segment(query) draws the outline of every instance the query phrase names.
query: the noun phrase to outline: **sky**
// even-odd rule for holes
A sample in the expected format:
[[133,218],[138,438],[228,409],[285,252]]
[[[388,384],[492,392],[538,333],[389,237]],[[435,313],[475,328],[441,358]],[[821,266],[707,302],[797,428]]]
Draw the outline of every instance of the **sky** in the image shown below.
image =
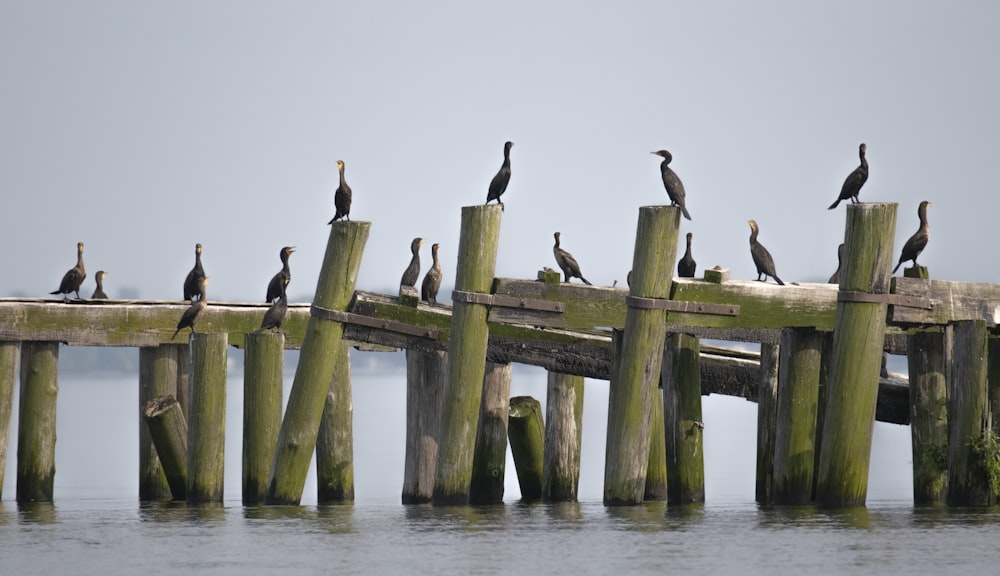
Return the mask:
[[372,222],[357,288],[392,293],[409,259],[410,239],[422,236],[425,271],[432,243],[440,243],[446,295],[454,279],[461,207],[484,203],[489,182],[500,166],[504,141],[513,140],[511,181],[505,196],[496,276],[531,278],[544,266],[554,267],[552,233],[561,230],[563,247],[575,255],[586,277],[599,286],[623,281],[631,263],[639,206],[668,204],[653,150],[670,149],[694,220],[682,222],[681,233],[692,232],[699,271],[720,264],[736,279],[756,278],[749,251],[747,219],[755,218],[784,281],[824,281],[836,268],[846,209],[828,210],[848,173],[858,165],[857,145],[866,142],[871,173],[860,200],[899,203],[895,254],[917,227],[917,204],[930,200],[931,241],[919,260],[938,279],[1000,283],[997,267],[976,265],[1000,201],[992,190],[992,164],[1000,154],[1000,77],[998,73],[1000,5],[992,2],[504,2],[212,2],[138,3],[126,1],[66,2],[44,1],[0,3],[0,156],[0,188],[7,203],[0,216],[0,295],[42,296],[55,289],[83,240],[88,277],[82,294],[90,295],[96,270],[106,270],[108,295],[179,300],[195,243],[203,244],[210,300],[261,301],[283,245],[294,245],[290,300],[311,301],[328,236],[340,158],[355,196],[350,218]]

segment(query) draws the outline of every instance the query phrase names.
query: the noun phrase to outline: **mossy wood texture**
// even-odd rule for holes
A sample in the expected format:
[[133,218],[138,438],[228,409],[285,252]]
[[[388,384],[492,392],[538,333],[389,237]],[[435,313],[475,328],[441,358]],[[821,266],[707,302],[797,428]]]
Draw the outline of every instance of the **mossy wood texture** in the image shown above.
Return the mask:
[[482,394],[473,460],[472,479],[470,489],[470,504],[491,504],[503,502],[508,436],[508,415],[509,409],[512,365],[508,364],[498,364],[487,362],[483,381]]
[[542,486],[542,499],[549,501],[576,501],[578,497],[583,419],[584,377],[552,372],[548,372],[547,386]]
[[952,328],[948,326],[945,330],[917,332],[909,337],[907,358],[909,371],[913,481],[913,500],[916,505],[938,505],[946,503],[948,471],[947,466],[948,442],[947,376],[951,349]]
[[429,503],[432,498],[442,412],[442,403],[446,381],[447,355],[444,351],[424,352],[406,350],[407,376],[406,417],[407,424],[402,495],[402,504]]
[[143,427],[148,429],[150,440],[156,452],[161,474],[168,486],[167,495],[174,500],[181,501],[186,500],[187,480],[187,459],[188,429],[186,420],[179,403],[173,395],[163,395],[149,399],[144,403],[142,411]]
[[663,392],[658,386],[654,392],[654,398],[650,405],[650,441],[649,460],[646,473],[643,501],[661,501],[668,499],[667,451],[666,444],[665,421],[663,407]]
[[350,349],[346,341],[342,341],[338,344],[334,375],[326,399],[316,445],[317,495],[319,503],[333,503],[350,502],[354,500],[353,407],[350,362]]
[[262,332],[256,334],[252,333],[245,335],[244,356],[243,408],[242,473],[242,502],[247,505],[264,503],[274,452],[281,423],[283,397],[284,335],[279,332]]
[[[993,503],[994,495],[990,490],[987,467],[982,454],[975,447],[982,446],[983,436],[991,431],[987,383],[987,327],[985,321],[962,321],[954,324],[951,373],[949,381],[948,423],[949,435],[947,504],[951,506],[987,506]],[[988,454],[992,458],[996,458],[997,454]]]
[[699,339],[685,334],[668,334],[663,352],[663,403],[664,425],[666,435],[667,493],[668,502],[673,503],[705,502],[703,428],[699,358]]
[[10,423],[13,411],[13,405],[14,389],[16,385],[20,352],[20,344],[16,342],[10,342],[0,341],[0,498],[2,498],[6,467],[9,438]]
[[189,502],[222,502],[224,497],[224,484],[227,351],[228,335],[224,333],[195,333],[191,338],[192,375],[191,384],[190,412],[187,416],[189,437],[188,441],[186,497]]
[[780,348],[779,374],[773,470],[772,504],[807,505],[812,501],[815,459],[815,445],[823,337],[822,333],[810,328],[788,328],[783,330]]
[[544,465],[544,441],[545,435],[542,409],[539,400],[529,396],[519,396],[510,399],[510,407],[508,427],[511,451],[516,469],[522,501],[533,501],[540,500],[542,496],[542,477]]
[[[179,350],[187,345],[163,345],[154,347],[142,347],[139,351],[139,495],[140,501],[169,500],[173,498],[172,491],[151,436],[145,417],[145,409],[147,402],[159,397],[171,396],[176,403]],[[183,499],[184,490],[182,484],[179,499]]]
[[[310,317],[304,336],[299,359],[281,426],[271,471],[266,502],[270,504],[299,504],[315,446],[326,401],[334,376],[344,329],[341,323],[318,317]],[[314,305],[331,310],[345,310],[352,297],[364,249],[370,231],[370,222],[338,221],[332,224],[314,298]]]
[[757,401],[756,485],[755,498],[758,503],[767,504],[771,502],[773,483],[773,466],[776,432],[778,377],[779,375],[780,344],[761,344],[759,371],[759,387]]
[[52,502],[55,471],[56,414],[58,390],[58,366],[59,342],[23,342],[21,348],[16,497],[17,502]]

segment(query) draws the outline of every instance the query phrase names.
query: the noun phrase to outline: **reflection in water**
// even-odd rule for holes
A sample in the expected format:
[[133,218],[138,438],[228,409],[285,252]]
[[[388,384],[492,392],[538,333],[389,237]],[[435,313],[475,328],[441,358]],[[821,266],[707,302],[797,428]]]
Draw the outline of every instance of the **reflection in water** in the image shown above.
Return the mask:
[[17,503],[19,521],[25,523],[48,524],[54,524],[58,522],[55,506],[53,502],[21,502]]
[[615,527],[620,530],[633,531],[659,531],[665,528],[665,517],[668,504],[664,501],[654,501],[630,506],[605,506],[606,513],[609,518],[615,521]]
[[406,519],[410,527],[417,530],[443,530],[460,532],[503,528],[511,524],[511,518],[508,514],[508,507],[504,504],[453,506],[445,506],[435,507],[428,504],[404,505]]

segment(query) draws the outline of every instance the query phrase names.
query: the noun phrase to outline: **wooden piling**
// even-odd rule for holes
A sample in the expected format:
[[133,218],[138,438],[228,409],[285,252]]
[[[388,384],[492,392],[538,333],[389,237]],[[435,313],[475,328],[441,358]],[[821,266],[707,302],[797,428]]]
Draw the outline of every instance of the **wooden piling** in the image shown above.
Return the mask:
[[646,474],[649,461],[650,406],[658,386],[666,326],[664,309],[643,307],[659,299],[669,299],[672,282],[672,270],[675,261],[680,212],[676,207],[647,206],[640,208],[632,265],[633,277],[630,289],[630,298],[640,298],[627,308],[622,338],[622,353],[618,369],[611,374],[603,500],[606,505],[639,504],[643,501]]
[[[178,350],[187,346],[162,345],[154,347],[141,347],[139,352],[139,501],[168,500],[172,498],[172,491],[152,439],[146,422],[145,411],[147,403],[157,397],[168,396],[177,397],[178,360]],[[183,499],[183,488],[179,499]]]
[[[435,478],[433,504],[468,504],[471,483],[473,456],[485,367],[489,330],[486,322],[488,310],[486,304],[467,302],[460,298],[455,298],[452,314],[448,361],[448,384],[445,390],[444,409]],[[462,214],[455,292],[463,293],[489,293],[493,282],[502,211],[498,205],[463,207]]]
[[228,333],[195,333],[191,337],[192,374],[190,404],[187,419],[189,432],[186,495],[188,502],[223,502],[226,397],[227,347]]
[[316,443],[317,495],[319,504],[352,502],[354,498],[353,408],[350,366],[350,347],[342,340],[337,346],[334,375],[326,398]]
[[829,507],[864,506],[866,498],[871,447],[888,304],[883,298],[889,291],[897,206],[893,203],[860,203],[848,205],[845,238],[845,258],[840,280],[840,296],[837,306],[830,384],[827,393],[816,493],[817,504]]
[[447,356],[445,352],[424,352],[406,350],[407,366],[407,429],[402,497],[402,504],[428,503],[432,499],[442,411],[442,402],[446,380]]
[[773,482],[773,464],[776,430],[777,398],[780,348],[779,344],[761,343],[760,348],[760,376],[758,388],[757,409],[756,492],[755,500],[759,503],[766,504],[771,502]]
[[812,501],[816,501],[816,488],[818,480],[818,474],[823,427],[826,410],[826,399],[832,375],[833,341],[833,332],[822,332],[820,379],[816,415],[816,426],[814,446],[814,453]]
[[944,330],[915,332],[907,338],[907,355],[909,379],[910,425],[911,434],[914,504],[922,505],[942,504],[946,503],[948,470],[948,443],[947,374],[951,349],[952,328],[948,326]]
[[58,388],[58,366],[59,342],[27,341],[21,344],[20,383],[16,495],[17,502],[51,502],[53,498],[53,487],[55,470],[56,416]]
[[949,438],[947,503],[951,506],[987,506],[993,503],[994,494],[990,487],[989,479],[990,463],[994,468],[998,459],[996,437],[992,434],[987,387],[987,333],[986,322],[982,320],[958,321],[954,325],[953,338],[951,376],[948,382],[949,400],[948,405],[948,420]]
[[337,350],[342,339],[344,328],[341,322],[333,320],[323,310],[344,311],[353,295],[358,271],[371,222],[338,221],[332,223],[323,263],[319,275],[313,303],[313,314],[308,321],[300,352],[300,356],[281,427],[272,465],[266,502],[270,504],[286,504],[297,505],[300,501],[334,374],[339,353],[330,352]]
[[2,499],[9,441],[10,422],[13,410],[13,404],[14,388],[17,380],[18,366],[20,351],[20,342],[0,341],[0,499]]
[[644,501],[660,501],[667,500],[668,493],[667,455],[664,410],[663,412],[664,400],[663,391],[658,385],[653,394],[653,400],[650,404],[650,448],[644,490]]
[[505,470],[508,441],[508,419],[511,379],[511,364],[487,362],[483,383],[482,394],[473,460],[472,478],[470,488],[470,503],[475,504],[503,503]]
[[772,495],[771,501],[776,504],[802,505],[811,503],[813,495],[816,426],[823,338],[821,333],[811,328],[785,328],[781,334],[775,441],[774,451]]
[[510,399],[509,425],[510,446],[516,469],[522,501],[534,501],[542,498],[542,479],[544,455],[544,425],[541,404],[537,399],[529,396],[519,396]]
[[700,343],[697,337],[679,333],[672,333],[667,336],[663,352],[663,410],[666,435],[667,473],[669,480],[667,488],[667,500],[671,503],[705,502],[704,462],[700,367]]
[[186,500],[188,430],[186,420],[178,402],[173,395],[165,395],[150,399],[144,404],[142,414],[144,421],[143,427],[147,429],[151,443],[154,447],[160,472],[168,486],[167,494],[177,501]]
[[547,386],[542,484],[542,498],[548,501],[576,501],[578,497],[583,417],[584,377],[564,374],[549,371],[547,381]]
[[283,401],[284,334],[277,332],[246,333],[244,347],[243,439],[242,444],[242,501],[244,505],[260,504],[264,502],[280,425]]

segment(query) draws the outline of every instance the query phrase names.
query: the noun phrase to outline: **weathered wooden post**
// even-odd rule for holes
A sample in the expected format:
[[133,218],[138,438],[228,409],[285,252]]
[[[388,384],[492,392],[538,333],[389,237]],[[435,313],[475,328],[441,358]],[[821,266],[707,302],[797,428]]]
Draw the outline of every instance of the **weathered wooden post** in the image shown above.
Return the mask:
[[316,444],[317,494],[319,503],[349,502],[354,500],[353,417],[353,406],[350,367],[350,347],[342,340],[337,346],[334,375],[327,394]]
[[529,396],[519,396],[510,399],[509,423],[510,445],[518,478],[522,501],[534,501],[542,498],[542,480],[544,453],[544,427],[541,404],[537,399]]
[[177,351],[183,346],[171,345],[164,345],[153,347],[141,347],[139,352],[139,499],[143,501],[168,500],[172,498],[171,486],[168,482],[145,420],[144,413],[147,402],[158,397],[170,395],[176,398],[177,394],[178,355]]
[[342,312],[348,305],[353,294],[358,271],[370,228],[370,222],[338,221],[332,224],[327,246],[317,285],[312,310],[300,350],[300,356],[281,427],[272,465],[266,502],[270,504],[299,504],[301,497],[334,374],[339,355],[337,351],[343,335]]
[[821,358],[823,338],[821,333],[811,328],[784,328],[781,335],[775,442],[773,467],[772,502],[778,504],[802,505],[812,502],[815,458],[816,424],[821,368]]
[[604,505],[640,504],[643,500],[646,474],[649,461],[650,409],[659,382],[664,338],[666,333],[665,310],[658,307],[658,301],[669,298],[672,281],[671,271],[675,261],[680,212],[676,207],[648,206],[640,208],[632,267],[633,275],[622,338],[622,351],[619,369],[611,374],[606,451]]
[[833,341],[833,332],[822,332],[820,380],[817,404],[816,433],[814,455],[812,501],[816,501],[816,488],[818,480],[818,474],[820,455],[820,448],[822,444],[822,434],[826,409],[826,398],[832,375]]
[[644,501],[659,501],[666,500],[668,496],[667,454],[664,410],[664,396],[663,391],[658,385],[654,392],[653,400],[650,405],[650,449],[644,491]]
[[17,467],[16,498],[17,502],[52,501],[55,469],[56,417],[58,387],[58,366],[59,342],[24,341],[21,346],[21,356]]
[[760,377],[758,391],[757,408],[758,412],[757,419],[756,499],[758,503],[766,504],[771,502],[773,483],[773,464],[776,429],[777,399],[780,348],[779,344],[762,343],[760,347]]
[[508,417],[510,397],[511,373],[511,363],[502,364],[487,362],[483,382],[482,394],[473,460],[472,478],[470,488],[470,504],[503,503],[505,470],[508,441]]
[[10,423],[13,410],[13,400],[14,388],[17,378],[18,361],[20,353],[20,342],[0,341],[0,499],[2,497],[8,451]]
[[578,496],[583,416],[584,377],[564,374],[549,371],[547,381],[542,496],[546,501],[576,501]]
[[946,500],[948,471],[948,442],[947,373],[951,351],[951,334],[953,328],[949,326],[939,331],[923,331],[914,333],[907,338],[907,354],[910,390],[910,422],[912,449],[913,487],[914,505],[944,504]]
[[501,219],[501,208],[497,205],[463,207],[449,347],[448,370],[448,383],[445,389],[444,410],[435,477],[433,504],[468,504],[471,481],[473,457],[485,368],[488,338],[487,307],[486,303],[477,303],[476,293],[485,294],[490,292],[494,274]]
[[[988,388],[989,407],[991,418],[991,428],[995,438],[1000,439],[1000,337],[989,335],[988,342],[987,382]],[[993,503],[1000,502],[1000,493],[993,493]]]
[[954,325],[952,355],[951,376],[948,382],[949,391],[948,418],[949,438],[947,503],[951,506],[987,506],[993,503],[994,494],[990,488],[987,461],[996,462],[998,447],[992,434],[987,387],[987,329],[985,320],[958,321]]
[[871,447],[887,312],[897,205],[893,203],[860,203],[847,206],[845,255],[836,314],[830,384],[827,391],[816,494],[817,504],[829,507],[864,506],[866,498]]
[[421,352],[407,349],[407,430],[402,498],[402,504],[428,503],[432,499],[442,411],[442,401],[446,379],[447,357],[445,352]]
[[186,500],[188,430],[186,420],[179,403],[172,394],[149,399],[143,406],[144,427],[147,428],[151,443],[155,448],[158,466],[168,486],[168,494],[176,501]]
[[242,502],[246,505],[260,504],[264,501],[280,425],[283,400],[283,376],[285,335],[279,332],[245,333],[244,344],[243,439],[242,444]]
[[189,434],[186,497],[189,502],[222,502],[224,485],[224,464],[227,354],[228,333],[196,333],[191,336],[192,379],[189,413],[187,417]]
[[669,481],[667,488],[667,501],[673,503],[704,502],[705,496],[702,405],[701,407],[700,344],[698,337],[680,333],[672,333],[667,336],[663,351],[663,407],[666,436],[667,474]]

